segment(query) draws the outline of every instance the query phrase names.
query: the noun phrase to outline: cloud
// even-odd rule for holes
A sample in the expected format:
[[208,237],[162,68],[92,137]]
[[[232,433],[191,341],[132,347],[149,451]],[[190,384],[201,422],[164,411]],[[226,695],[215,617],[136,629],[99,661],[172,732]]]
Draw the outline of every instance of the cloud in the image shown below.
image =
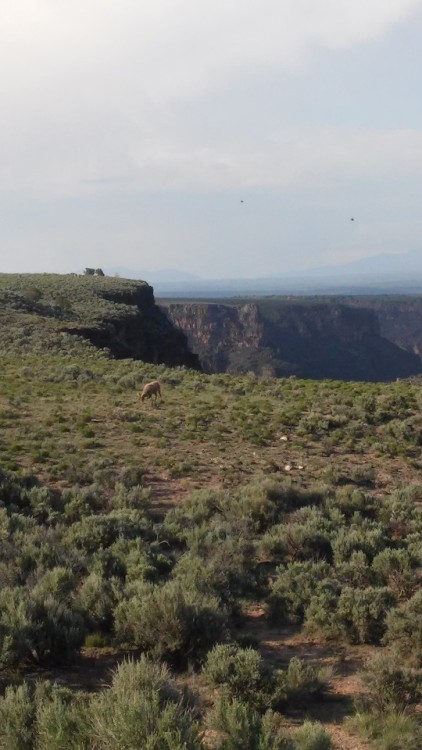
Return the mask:
[[167,190],[172,189],[205,191],[222,189],[281,188],[295,189],[305,185],[316,188],[336,180],[369,182],[382,180],[389,181],[419,175],[422,169],[422,132],[410,129],[390,131],[367,131],[344,127],[310,127],[281,128],[261,140],[253,137],[249,143],[219,136],[203,144],[200,133],[190,132],[173,134],[165,129],[144,139],[122,128],[121,139],[113,132],[100,132],[96,137],[94,128],[85,143],[82,131],[73,151],[68,142],[52,144],[54,136],[50,130],[46,130],[36,149],[21,150],[19,163],[22,171],[17,172],[17,163],[9,156],[9,170],[6,169],[8,154],[3,157],[3,191],[17,180],[28,189],[40,187],[57,194],[71,192],[83,193],[112,190]]
[[51,110],[70,114],[76,101],[82,112],[124,108],[136,115],[141,105],[156,105],[196,95],[202,91],[211,89],[237,74],[271,66],[284,67],[295,65],[313,49],[319,47],[342,48],[381,36],[411,12],[422,6],[421,0],[328,0],[208,0],[200,3],[195,0],[76,0],[2,0],[0,11],[0,60],[3,72],[0,82],[0,90],[18,112],[30,107],[41,108],[48,104]]
[[224,147],[220,142],[207,149],[191,139],[187,142],[174,140],[156,146],[151,153],[140,145],[133,155],[138,167],[137,181],[151,189],[179,187],[186,189],[252,188],[273,187],[294,188],[302,184],[317,186],[333,178],[366,181],[384,179],[389,180],[412,174],[418,175],[422,168],[422,133],[411,129],[389,132],[327,127],[312,128],[298,127],[282,129],[267,139],[264,145],[253,143],[248,147],[240,146],[233,141]]
[[294,65],[313,47],[341,48],[378,37],[421,5],[421,0],[322,0],[208,0],[200,3],[195,0],[156,0],[152,3],[144,0],[38,0],[2,0],[1,58],[9,80],[14,78],[34,103],[41,89],[60,90],[65,99],[69,85],[71,96],[77,94],[83,103],[87,92],[122,103],[139,95],[147,96],[152,102],[168,101],[209,89],[241,70],[245,73],[257,67]]
[[317,181],[331,172],[370,177],[371,173],[420,168],[420,135],[410,130],[391,133],[361,133],[350,129],[310,128],[305,125],[295,130],[280,125],[276,133],[261,129],[254,135],[244,126],[245,136],[240,143],[225,128],[223,111],[220,132],[203,134],[187,109],[190,103],[202,97],[212,97],[219,88],[242,83],[247,97],[247,80],[274,70],[283,75],[307,67],[320,50],[341,50],[381,37],[422,5],[422,0],[235,0],[77,0],[2,0],[0,7],[0,94],[2,102],[2,132],[0,158],[3,168],[0,186],[3,190],[41,190],[55,194],[102,190],[120,184],[148,189],[175,188],[217,189],[235,186],[293,186],[306,179]]

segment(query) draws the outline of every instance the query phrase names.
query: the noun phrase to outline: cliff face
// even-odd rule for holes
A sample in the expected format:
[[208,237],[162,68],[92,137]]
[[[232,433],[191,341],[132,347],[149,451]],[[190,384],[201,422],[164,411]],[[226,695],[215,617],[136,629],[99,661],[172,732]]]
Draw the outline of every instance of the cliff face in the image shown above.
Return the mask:
[[169,366],[184,366],[201,371],[198,355],[191,351],[185,333],[173,325],[171,321],[155,302],[152,288],[146,284],[131,289],[100,291],[98,295],[111,304],[109,310],[95,326],[65,326],[63,330],[83,336],[96,346],[102,348],[108,348],[114,357],[138,359],[156,364],[165,364]]
[[365,306],[375,311],[379,323],[381,335],[401,347],[422,357],[422,298],[385,298],[384,297],[367,300],[361,298],[353,303],[361,307]]
[[422,371],[421,361],[414,352],[403,349],[384,335],[376,310],[332,302],[303,302],[273,299],[240,306],[202,303],[171,303],[164,308],[172,322],[185,333],[192,350],[197,353],[204,371],[242,373],[252,370],[258,374],[277,376],[294,374],[301,377],[377,381],[406,377]]
[[260,349],[264,333],[264,326],[256,304],[248,304],[238,307],[233,307],[221,304],[179,304],[175,303],[163,308],[175,326],[185,334],[192,350],[198,355],[202,368],[207,372],[234,372],[238,370],[232,367],[232,360],[236,353],[247,355]]

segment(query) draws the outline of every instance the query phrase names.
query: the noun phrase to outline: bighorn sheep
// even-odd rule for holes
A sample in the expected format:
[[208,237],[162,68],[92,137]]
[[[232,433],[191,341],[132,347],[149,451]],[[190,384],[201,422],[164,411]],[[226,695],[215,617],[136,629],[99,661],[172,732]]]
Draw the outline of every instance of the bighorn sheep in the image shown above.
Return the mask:
[[157,401],[157,396],[159,395],[162,402],[161,388],[159,381],[153,381],[146,384],[143,388],[141,394],[141,400],[144,401],[146,397],[151,399],[154,394],[154,400]]

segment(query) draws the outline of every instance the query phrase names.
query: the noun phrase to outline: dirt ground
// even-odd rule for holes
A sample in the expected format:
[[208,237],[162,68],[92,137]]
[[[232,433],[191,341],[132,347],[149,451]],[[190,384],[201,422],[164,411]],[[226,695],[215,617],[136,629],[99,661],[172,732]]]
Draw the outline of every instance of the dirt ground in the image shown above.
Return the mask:
[[314,665],[332,667],[333,674],[328,693],[320,700],[308,701],[306,705],[300,705],[288,711],[285,716],[288,726],[293,729],[307,719],[321,722],[330,734],[335,750],[369,750],[370,746],[360,738],[352,734],[344,725],[345,719],[353,714],[353,698],[364,690],[358,673],[374,650],[367,646],[349,646],[345,649],[328,645],[321,641],[305,638],[296,626],[278,627],[269,624],[261,605],[252,605],[246,609],[245,625],[242,629],[242,634],[256,638],[260,642],[259,650],[265,660],[275,668],[285,668],[291,658],[297,657]]
[[[370,750],[370,745],[352,733],[345,725],[345,720],[353,714],[353,698],[364,690],[358,674],[373,651],[369,646],[349,646],[345,649],[328,645],[321,641],[305,638],[296,626],[278,627],[268,623],[261,605],[257,604],[247,607],[239,635],[253,637],[259,641],[259,649],[264,660],[276,668],[285,668],[292,657],[296,656],[315,665],[332,667],[333,675],[328,691],[323,698],[292,707],[283,715],[285,728],[293,730],[301,725],[305,719],[321,722],[331,737],[335,750]],[[112,672],[121,661],[137,652],[120,652],[112,648],[83,648],[77,662],[66,668],[55,668],[31,671],[26,676],[35,679],[39,677],[47,678],[61,685],[86,692],[96,692],[110,685]],[[200,675],[194,675],[189,678],[189,686],[197,692],[207,701]]]

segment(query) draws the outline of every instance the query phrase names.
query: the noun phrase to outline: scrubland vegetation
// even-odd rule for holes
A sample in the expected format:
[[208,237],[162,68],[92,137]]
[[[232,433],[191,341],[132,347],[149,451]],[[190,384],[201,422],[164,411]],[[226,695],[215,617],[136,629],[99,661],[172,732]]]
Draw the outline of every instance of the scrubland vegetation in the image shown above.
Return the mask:
[[[420,588],[422,543],[421,419],[422,391],[419,381],[372,384],[202,375],[193,371],[113,358],[63,329],[63,303],[55,310],[52,292],[70,298],[54,277],[33,277],[12,290],[1,277],[0,350],[0,748],[11,750],[121,749],[174,750],[324,750],[329,747],[403,749],[421,748],[422,594]],[[141,384],[154,378],[162,383],[164,404],[140,403]],[[98,280],[70,277],[72,285],[93,284]],[[72,311],[83,323],[84,307],[80,300]],[[28,288],[37,289],[36,300],[28,298]],[[109,280],[118,291],[120,280]]]

